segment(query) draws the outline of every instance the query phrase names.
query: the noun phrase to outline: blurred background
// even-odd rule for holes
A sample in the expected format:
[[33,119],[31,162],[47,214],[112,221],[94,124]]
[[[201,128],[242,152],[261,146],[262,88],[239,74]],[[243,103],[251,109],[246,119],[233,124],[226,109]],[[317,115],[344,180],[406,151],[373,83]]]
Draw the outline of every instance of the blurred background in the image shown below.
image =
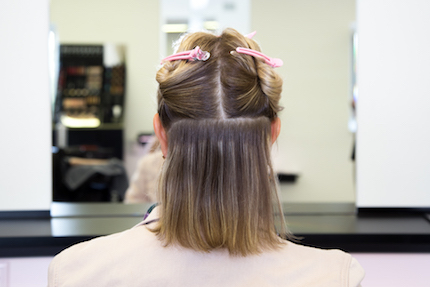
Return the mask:
[[[50,21],[51,29],[59,46],[59,65],[60,85],[52,99],[55,131],[53,137],[54,146],[60,147],[67,156],[87,156],[107,159],[114,156],[123,161],[128,180],[133,176],[139,159],[146,153],[144,146],[146,135],[152,135],[152,118],[156,111],[156,90],[155,75],[160,59],[172,53],[172,44],[186,31],[208,30],[218,32],[227,27],[232,27],[245,34],[257,30],[255,40],[261,44],[264,52],[271,56],[283,59],[285,64],[278,71],[284,80],[284,88],[282,104],[286,109],[280,114],[283,124],[282,132],[274,151],[275,170],[291,180],[282,185],[282,198],[291,202],[313,201],[320,202],[354,202],[354,162],[351,157],[353,151],[355,126],[351,126],[353,115],[351,105],[355,75],[353,57],[353,38],[355,30],[355,1],[252,1],[248,0],[212,1],[165,0],[159,1],[83,1],[51,0],[50,5]],[[81,96],[73,94],[81,92],[77,78],[81,78],[81,85],[100,84],[95,96]],[[70,49],[87,49],[100,48],[99,59],[75,52]],[[89,68],[86,75],[77,75],[71,67],[93,67],[93,73]],[[67,201],[67,194],[59,195],[54,200]],[[55,187],[60,190],[62,183],[57,183]],[[94,74],[98,66],[100,75]],[[54,173],[56,179],[62,174]],[[98,147],[98,156],[93,152]],[[91,150],[82,152],[78,148]],[[84,189],[92,188],[87,184]],[[67,171],[62,171],[63,177]]]
[[[430,155],[427,148],[430,136],[424,124],[430,119],[422,107],[428,106],[426,78],[428,74],[426,48],[429,44],[425,37],[428,21],[422,14],[428,4],[419,0],[409,4],[345,0],[307,1],[292,0],[286,1],[233,0],[217,1],[142,1],[132,0],[84,1],[54,0],[31,4],[23,0],[24,6],[33,7],[34,13],[25,14],[27,20],[23,22],[22,11],[10,4],[4,4],[4,11],[15,11],[2,17],[2,27],[14,27],[1,31],[8,40],[3,49],[2,59],[4,72],[5,103],[2,107],[3,133],[8,140],[2,142],[2,150],[8,151],[1,167],[8,181],[2,182],[2,190],[15,190],[2,195],[0,210],[48,210],[52,201],[103,201],[122,202],[142,157],[148,152],[148,142],[152,133],[152,118],[156,111],[156,89],[155,74],[161,58],[172,53],[171,45],[183,32],[205,29],[215,31],[231,26],[245,34],[257,30],[255,40],[261,44],[264,54],[283,59],[285,65],[277,70],[284,80],[282,123],[282,132],[273,154],[275,169],[281,176],[281,198],[286,203],[338,203],[356,207],[426,207],[430,205],[428,196]],[[108,197],[100,194],[92,198],[84,199],[53,192],[65,186],[70,190],[108,190]]]

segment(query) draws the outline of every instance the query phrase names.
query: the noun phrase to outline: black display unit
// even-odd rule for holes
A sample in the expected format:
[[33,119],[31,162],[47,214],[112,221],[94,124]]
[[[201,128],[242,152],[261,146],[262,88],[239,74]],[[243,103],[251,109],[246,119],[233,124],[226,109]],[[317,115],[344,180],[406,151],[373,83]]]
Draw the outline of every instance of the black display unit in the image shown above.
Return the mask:
[[[122,201],[128,183],[122,163],[123,155],[123,121],[125,98],[126,67],[124,63],[108,67],[104,65],[104,45],[60,44],[60,69],[53,116],[53,201],[78,202],[103,202],[108,201],[115,202]],[[74,184],[73,180],[80,181],[79,185]]]
[[54,122],[60,122],[62,116],[80,120],[85,119],[98,119],[101,125],[109,123],[121,123],[123,119],[125,98],[125,91],[126,69],[125,64],[121,64],[108,67],[104,66],[104,52],[103,45],[68,45],[62,44],[60,47],[60,68],[54,114]]

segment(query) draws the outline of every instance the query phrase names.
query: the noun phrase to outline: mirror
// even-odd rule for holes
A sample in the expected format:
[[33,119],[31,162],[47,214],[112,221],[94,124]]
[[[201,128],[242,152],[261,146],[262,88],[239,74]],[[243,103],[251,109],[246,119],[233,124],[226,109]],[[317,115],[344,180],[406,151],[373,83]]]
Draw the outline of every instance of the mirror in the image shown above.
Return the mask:
[[348,128],[348,122],[351,117],[352,55],[352,37],[355,18],[355,0],[340,1],[336,0],[320,1],[231,0],[227,1],[169,0],[151,1],[51,0],[50,19],[58,34],[60,43],[69,44],[101,45],[111,43],[124,47],[124,60],[126,69],[125,88],[125,101],[121,124],[116,127],[121,133],[106,138],[121,137],[123,161],[127,176],[131,179],[139,159],[148,150],[137,143],[138,134],[152,134],[152,118],[156,111],[156,89],[155,74],[160,59],[170,53],[170,43],[181,33],[184,23],[188,28],[201,27],[218,30],[230,25],[245,34],[257,29],[257,35],[253,38],[261,44],[264,52],[274,57],[283,59],[285,65],[277,70],[284,79],[284,87],[282,104],[285,108],[281,115],[283,125],[281,135],[274,149],[274,165],[277,172],[297,176],[295,183],[281,183],[281,198],[290,203],[316,202],[325,203],[355,203],[354,162],[350,160],[355,136]]

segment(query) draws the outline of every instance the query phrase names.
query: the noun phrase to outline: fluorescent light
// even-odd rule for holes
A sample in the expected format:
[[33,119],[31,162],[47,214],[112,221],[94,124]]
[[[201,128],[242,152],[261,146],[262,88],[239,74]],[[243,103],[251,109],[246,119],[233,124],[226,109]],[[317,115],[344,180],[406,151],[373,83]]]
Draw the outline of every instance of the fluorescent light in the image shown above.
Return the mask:
[[85,128],[83,127],[90,128],[95,128],[99,126],[100,126],[100,120],[97,118],[76,118],[65,115],[61,115],[61,123],[65,126],[71,128]]
[[205,21],[204,24],[204,28],[208,30],[217,30],[219,27],[219,23],[216,21]]
[[186,24],[164,24],[162,27],[162,31],[165,33],[183,33],[187,31],[188,27],[188,25]]

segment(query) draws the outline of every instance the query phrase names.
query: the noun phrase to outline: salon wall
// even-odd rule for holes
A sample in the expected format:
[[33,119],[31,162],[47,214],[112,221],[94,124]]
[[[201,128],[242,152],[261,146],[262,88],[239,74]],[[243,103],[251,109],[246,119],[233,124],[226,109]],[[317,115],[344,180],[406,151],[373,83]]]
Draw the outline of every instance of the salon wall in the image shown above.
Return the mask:
[[[261,43],[264,52],[271,56],[283,59],[285,65],[277,70],[284,79],[284,87],[282,103],[285,108],[281,114],[282,128],[274,160],[278,170],[299,173],[298,181],[294,184],[283,185],[281,193],[283,199],[289,202],[355,202],[354,187],[354,166],[350,158],[353,144],[353,136],[348,129],[350,101],[349,91],[351,71],[351,26],[355,19],[355,0],[310,0],[306,1],[298,0],[279,1],[273,0],[253,0],[252,5],[252,28],[257,31],[256,40]],[[270,21],[268,21],[265,15],[270,15]]]
[[429,110],[430,102],[430,16],[429,18],[430,2],[426,0],[393,0],[388,2],[383,0],[358,0],[358,28],[359,41],[358,76],[359,94],[357,112],[358,125],[357,176],[357,203],[359,207],[430,207],[430,148],[430,114]]
[[[353,182],[353,166],[349,159],[352,145],[352,136],[347,130],[348,112],[350,23],[354,21],[355,2],[350,0],[305,1],[262,1],[254,0],[251,7],[252,15],[252,29],[259,30],[255,39],[261,43],[266,54],[284,59],[285,65],[278,70],[284,79],[283,104],[285,108],[282,114],[283,128],[279,141],[276,162],[280,170],[299,172],[300,176],[296,184],[283,186],[282,197],[290,202],[323,201],[354,201]],[[129,76],[127,84],[126,129],[126,141],[134,141],[136,134],[141,131],[152,131],[152,116],[155,111],[155,84],[154,75],[159,59],[158,38],[158,7],[157,1],[128,1],[126,6],[121,0],[121,7],[115,7],[115,0],[101,1],[110,4],[101,9],[100,1],[81,1],[74,1],[68,12],[53,20],[56,25],[62,41],[97,43],[106,38],[127,45],[127,61]],[[50,119],[39,114],[35,121],[25,120],[19,125],[7,127],[6,137],[15,138],[14,142],[1,142],[2,150],[11,151],[0,164],[10,182],[1,181],[2,200],[0,210],[18,210],[49,209],[50,197],[50,137]],[[13,39],[11,33],[16,32],[15,40],[10,42],[10,49],[1,55],[1,59],[13,67],[18,59],[20,64],[35,74],[35,65],[27,66],[27,62],[47,64],[47,58],[43,58],[47,49],[45,42],[48,19],[46,1],[21,1],[15,4],[2,3],[2,33],[10,33],[2,39]],[[23,102],[28,102],[29,112],[18,108],[13,112],[13,103],[7,106],[7,111],[1,113],[2,123],[10,123],[19,114],[26,114],[28,120],[35,112],[35,102],[49,101],[47,86],[37,88],[37,96],[24,90],[28,87],[17,82],[20,72],[7,74],[6,82],[17,84],[11,85],[10,93]],[[27,48],[19,43],[28,43],[31,38],[32,47],[43,46],[44,50],[30,55]],[[104,8],[120,11],[115,19],[103,19]],[[106,35],[92,32],[93,25],[103,25]],[[69,30],[64,30],[63,21],[75,21],[75,26]],[[79,24],[88,29],[87,35],[75,34]],[[141,28],[141,32],[132,32],[123,25]],[[24,164],[28,158],[38,162],[38,166]],[[37,72],[37,76],[47,82],[47,74]],[[79,17],[74,16],[80,2],[85,8],[79,10]],[[26,39],[18,37],[21,33],[34,36]],[[52,0],[50,10],[56,9],[56,0]],[[315,43],[323,43],[324,48],[315,49]],[[7,13],[12,9],[19,9],[20,16],[15,13]],[[32,145],[31,151],[24,152],[28,147],[29,138]],[[271,21],[266,21],[262,15],[271,15]],[[49,116],[49,102],[43,115]],[[18,86],[22,93],[16,90],[12,93],[13,86]],[[22,180],[22,174],[27,174],[28,181]],[[15,156],[23,154],[20,160],[15,161]],[[336,28],[338,23],[342,23],[341,28]],[[6,72],[7,66],[1,65]]]
[[51,202],[51,127],[48,72],[48,41],[49,21],[48,14],[49,0],[17,0],[15,1],[0,1],[0,37],[1,41],[0,68],[1,103],[0,108],[0,132],[1,136],[0,145],[1,156],[0,163],[0,211],[25,210],[48,210]]
[[159,1],[113,0],[75,0],[71,1],[59,0],[51,0],[50,11],[51,22],[55,25],[62,43],[94,43],[98,44],[106,42],[125,45],[126,49],[127,80],[126,85],[125,128],[125,142],[135,142],[137,134],[143,131],[152,132],[152,118],[156,111],[156,103],[155,99],[156,89],[155,73],[161,57],[159,46]]
[[[282,195],[287,201],[354,201],[353,166],[349,159],[352,146],[352,137],[347,128],[349,97],[350,23],[354,21],[355,5],[353,0],[299,1],[252,0],[252,28],[259,31],[255,39],[261,43],[266,53],[284,60],[285,65],[278,70],[284,79],[283,104],[285,108],[282,114],[283,128],[279,141],[276,162],[279,169],[300,172],[297,184],[283,186]],[[427,60],[428,39],[421,37],[422,43],[414,46],[414,53],[408,52],[410,47],[400,44],[418,40],[417,35],[429,35],[425,29],[422,33],[405,33],[406,29],[428,28],[428,17],[421,14],[429,8],[426,0],[414,0],[415,7],[402,1],[390,2],[392,13],[388,13],[386,2],[381,0],[376,12],[374,3],[368,0],[368,6],[361,6],[364,11],[373,12],[373,18],[366,17],[363,21],[377,20],[388,15],[403,15],[400,23],[397,17],[390,21],[385,21],[387,28],[397,23],[399,30],[388,37],[383,33],[372,35],[377,42],[399,40],[383,47],[381,54],[388,68],[384,71],[402,71],[380,81],[382,74],[374,75],[369,84],[381,82],[383,93],[375,93],[359,102],[359,124],[364,126],[364,112],[369,108],[368,127],[370,132],[359,137],[359,160],[364,163],[368,147],[367,166],[362,165],[359,181],[361,190],[366,190],[371,197],[359,197],[359,206],[374,206],[385,204],[390,197],[398,201],[388,203],[395,206],[406,201],[405,191],[417,190],[428,200],[426,189],[430,184],[425,180],[428,167],[428,130],[425,125],[428,121],[428,112],[417,108],[428,106],[426,79],[428,72],[423,64]],[[0,110],[1,150],[0,210],[47,210],[51,201],[51,183],[50,150],[51,140],[47,62],[47,41],[49,0],[0,1],[0,37],[3,43],[0,58],[0,78],[2,89]],[[121,12],[112,23],[124,21],[143,30],[135,38],[137,48],[130,47],[127,56],[129,68],[137,71],[128,80],[128,98],[136,98],[135,104],[127,106],[127,137],[133,141],[137,131],[152,130],[151,119],[155,109],[154,99],[155,89],[154,73],[159,59],[145,54],[158,55],[158,29],[153,28],[158,21],[158,4],[154,1],[130,1],[124,9],[133,15],[121,20]],[[116,42],[128,43],[121,35],[128,31],[110,26],[106,33]],[[381,119],[380,112],[390,110],[390,120],[382,130],[373,123]],[[399,63],[399,53],[385,54],[397,45],[406,58]],[[375,136],[386,135],[386,131],[393,132],[379,143]],[[397,181],[406,175],[413,175],[412,180]],[[394,37],[401,31],[408,41]],[[89,35],[88,41],[97,42],[97,35]],[[86,20],[84,16],[76,20],[76,26]],[[134,15],[136,11],[147,13],[145,17]],[[402,82],[408,85],[399,88],[393,84]],[[362,96],[366,85],[363,81],[360,85]],[[397,140],[402,144],[399,148],[392,145]],[[315,43],[323,44],[322,48],[315,49]],[[422,63],[417,66],[408,66],[407,63]],[[375,61],[369,61],[370,72]],[[424,202],[418,198],[412,205]],[[262,15],[271,15],[268,22]],[[401,150],[410,152],[399,156]],[[373,182],[379,178],[386,182]],[[376,45],[370,44],[370,52]],[[374,104],[381,103],[378,110]],[[405,124],[407,118],[414,120]],[[343,24],[337,29],[336,23]],[[71,13],[61,18],[71,17]],[[93,26],[99,21],[91,21]],[[407,22],[414,26],[406,27]],[[72,37],[63,40],[73,41]]]

